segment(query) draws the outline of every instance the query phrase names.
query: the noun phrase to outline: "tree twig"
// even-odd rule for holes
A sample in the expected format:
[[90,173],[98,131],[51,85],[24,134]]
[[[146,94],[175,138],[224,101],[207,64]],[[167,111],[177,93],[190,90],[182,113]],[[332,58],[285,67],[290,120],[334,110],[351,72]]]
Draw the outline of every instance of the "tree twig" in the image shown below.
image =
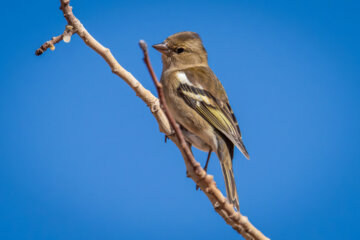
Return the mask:
[[60,35],[55,37],[52,37],[52,39],[46,42],[39,48],[35,51],[35,55],[38,56],[42,55],[49,47],[51,50],[55,50],[55,44],[59,43],[62,39],[63,40],[68,43],[69,42],[71,37],[74,33],[73,27],[71,25],[67,25],[64,32]]
[[[60,8],[63,12],[68,24],[73,27],[72,33],[78,34],[83,41],[87,45],[99,54],[109,65],[113,73],[122,78],[147,105],[156,119],[158,123],[161,132],[165,133],[180,149],[190,176],[200,187],[209,199],[218,213],[222,216],[224,220],[246,239],[261,240],[268,239],[257,229],[249,222],[248,218],[235,211],[232,204],[229,203],[216,186],[213,176],[207,174],[193,156],[178,126],[167,110],[167,106],[162,93],[162,86],[157,80],[156,76],[152,68],[147,52],[147,48],[145,43],[141,44],[144,52],[144,59],[147,65],[159,95],[161,103],[161,108],[159,101],[149,90],[145,89],[137,79],[120,65],[111,53],[109,49],[100,44],[84,27],[79,20],[75,17],[69,4],[69,0],[60,0],[61,4]],[[38,50],[39,55],[47,49],[63,39],[60,35],[45,43]],[[173,134],[173,128],[177,134]]]

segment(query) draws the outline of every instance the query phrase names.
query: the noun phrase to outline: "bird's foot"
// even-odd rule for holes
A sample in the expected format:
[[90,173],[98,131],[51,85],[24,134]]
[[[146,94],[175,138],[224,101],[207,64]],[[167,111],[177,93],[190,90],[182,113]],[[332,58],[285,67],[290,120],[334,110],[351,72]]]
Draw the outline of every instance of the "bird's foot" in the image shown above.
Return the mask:
[[167,140],[171,138],[170,137],[175,135],[176,134],[174,130],[172,130],[170,134],[166,135],[165,136],[165,143],[167,143]]

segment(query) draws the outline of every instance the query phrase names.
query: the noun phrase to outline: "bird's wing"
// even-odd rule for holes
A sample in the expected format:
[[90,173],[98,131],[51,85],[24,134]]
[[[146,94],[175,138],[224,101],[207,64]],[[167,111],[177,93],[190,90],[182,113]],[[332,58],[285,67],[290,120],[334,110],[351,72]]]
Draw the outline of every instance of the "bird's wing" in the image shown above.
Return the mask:
[[[177,93],[183,98],[186,103],[215,128],[223,134],[244,154],[246,158],[250,158],[242,141],[241,134],[237,121],[233,112],[227,99],[226,93],[222,94],[223,99],[216,98],[212,92],[215,92],[213,88],[217,87],[221,87],[220,91],[224,91],[220,83],[212,72],[204,71],[200,69],[187,69],[178,73],[178,76],[180,83],[177,89]],[[208,79],[200,79],[204,77]]]

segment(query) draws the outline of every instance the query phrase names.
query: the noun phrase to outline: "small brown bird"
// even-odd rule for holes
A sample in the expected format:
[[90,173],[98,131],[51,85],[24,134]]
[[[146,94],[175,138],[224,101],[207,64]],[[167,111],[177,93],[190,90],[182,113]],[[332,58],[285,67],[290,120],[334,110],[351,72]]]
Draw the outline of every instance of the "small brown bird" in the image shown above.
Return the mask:
[[203,151],[209,152],[209,156],[212,151],[216,153],[220,161],[225,181],[228,201],[239,211],[239,201],[233,171],[233,167],[232,162],[234,150],[234,145],[249,159],[248,153],[242,141],[241,133],[235,116],[230,106],[227,95],[222,85],[208,65],[207,53],[198,34],[193,32],[180,32],[169,37],[162,43],[152,46],[157,50],[162,53],[163,71],[162,70],[161,82],[163,86],[165,98],[171,113],[180,125],[186,139],[190,144]]

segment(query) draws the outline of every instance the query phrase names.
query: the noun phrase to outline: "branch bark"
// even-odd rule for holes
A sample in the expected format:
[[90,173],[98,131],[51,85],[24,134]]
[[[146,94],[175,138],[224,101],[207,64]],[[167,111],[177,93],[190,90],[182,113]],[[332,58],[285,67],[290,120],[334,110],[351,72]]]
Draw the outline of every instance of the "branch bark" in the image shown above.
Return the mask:
[[[139,42],[144,54],[144,60],[148,68],[158,92],[160,100],[152,94],[149,90],[145,89],[135,77],[121,66],[114,57],[109,49],[100,44],[84,27],[79,20],[75,17],[69,4],[70,0],[60,0],[61,4],[60,8],[63,12],[69,26],[71,26],[71,34],[77,33],[86,44],[95,51],[107,62],[113,73],[122,78],[147,105],[156,119],[158,123],[161,132],[165,133],[177,146],[181,152],[188,172],[190,177],[201,189],[209,199],[217,213],[231,226],[247,240],[264,240],[269,239],[251,224],[247,217],[235,211],[233,205],[229,203],[218,188],[212,176],[206,173],[199,163],[194,158],[189,147],[186,142],[179,127],[167,109],[166,103],[162,91],[162,86],[157,79],[151,65],[147,51],[147,47],[145,42]],[[62,40],[64,33],[46,42],[36,51],[36,55],[40,55],[50,47]]]

